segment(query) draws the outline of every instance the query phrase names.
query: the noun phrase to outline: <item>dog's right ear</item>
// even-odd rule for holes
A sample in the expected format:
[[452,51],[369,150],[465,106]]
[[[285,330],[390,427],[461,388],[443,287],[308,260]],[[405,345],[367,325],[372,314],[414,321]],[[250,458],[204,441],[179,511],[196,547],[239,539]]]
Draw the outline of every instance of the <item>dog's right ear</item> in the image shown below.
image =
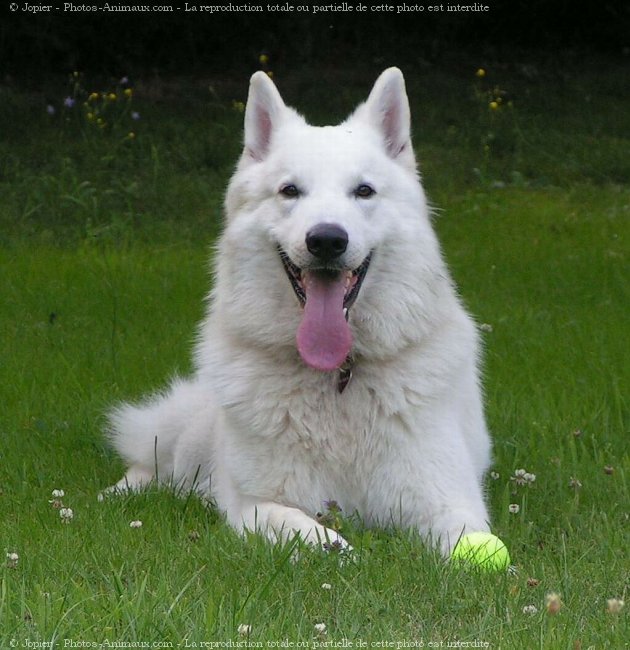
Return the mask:
[[270,148],[273,132],[286,114],[288,110],[274,84],[266,73],[258,71],[251,77],[244,121],[244,135],[245,153],[254,160],[260,161],[265,158]]

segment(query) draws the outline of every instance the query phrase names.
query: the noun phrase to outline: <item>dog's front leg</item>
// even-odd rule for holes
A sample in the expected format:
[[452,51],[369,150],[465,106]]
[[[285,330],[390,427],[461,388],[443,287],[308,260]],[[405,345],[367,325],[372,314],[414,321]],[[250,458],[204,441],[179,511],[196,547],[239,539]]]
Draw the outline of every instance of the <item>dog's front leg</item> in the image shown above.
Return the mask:
[[297,535],[306,543],[313,546],[318,546],[326,550],[339,550],[349,551],[353,549],[344,538],[337,532],[322,525],[297,508],[286,506],[275,502],[252,499],[242,499],[240,508],[227,512],[229,523],[240,531],[255,531],[263,534],[274,543],[279,541],[288,542]]

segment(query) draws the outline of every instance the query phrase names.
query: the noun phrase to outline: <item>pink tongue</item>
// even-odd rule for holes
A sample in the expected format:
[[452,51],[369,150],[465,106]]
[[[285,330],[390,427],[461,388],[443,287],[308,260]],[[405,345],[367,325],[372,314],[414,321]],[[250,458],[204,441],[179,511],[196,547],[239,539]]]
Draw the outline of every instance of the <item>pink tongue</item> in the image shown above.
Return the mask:
[[303,318],[297,332],[296,340],[298,352],[306,364],[318,370],[329,371],[339,368],[344,362],[352,347],[352,336],[343,311],[346,281],[345,275],[341,272],[338,278],[331,279],[311,272],[305,272],[303,279],[303,284],[306,295]]

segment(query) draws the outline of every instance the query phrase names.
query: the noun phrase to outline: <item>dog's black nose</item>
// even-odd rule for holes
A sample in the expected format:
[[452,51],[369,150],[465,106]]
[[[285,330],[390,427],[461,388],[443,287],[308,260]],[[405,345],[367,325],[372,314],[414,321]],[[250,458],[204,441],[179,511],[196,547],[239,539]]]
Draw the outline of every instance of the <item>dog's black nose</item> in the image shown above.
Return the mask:
[[306,235],[306,245],[309,252],[322,261],[332,261],[339,257],[346,251],[348,243],[348,234],[341,226],[324,222],[313,227]]

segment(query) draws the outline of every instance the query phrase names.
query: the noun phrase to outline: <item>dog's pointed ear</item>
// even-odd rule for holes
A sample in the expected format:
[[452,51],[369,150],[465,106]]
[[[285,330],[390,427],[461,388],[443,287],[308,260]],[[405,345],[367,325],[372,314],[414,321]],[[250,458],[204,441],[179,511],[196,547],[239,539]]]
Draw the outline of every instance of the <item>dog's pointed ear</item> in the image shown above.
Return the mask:
[[405,159],[410,155],[413,162],[413,154],[410,133],[410,112],[403,74],[398,68],[392,67],[385,70],[377,79],[363,108],[363,114],[371,124],[377,128],[382,134],[388,155],[395,159],[404,154]]
[[278,125],[288,110],[274,84],[266,73],[258,71],[251,77],[244,121],[244,135],[245,153],[253,159],[259,161],[265,158],[269,150],[273,131]]

